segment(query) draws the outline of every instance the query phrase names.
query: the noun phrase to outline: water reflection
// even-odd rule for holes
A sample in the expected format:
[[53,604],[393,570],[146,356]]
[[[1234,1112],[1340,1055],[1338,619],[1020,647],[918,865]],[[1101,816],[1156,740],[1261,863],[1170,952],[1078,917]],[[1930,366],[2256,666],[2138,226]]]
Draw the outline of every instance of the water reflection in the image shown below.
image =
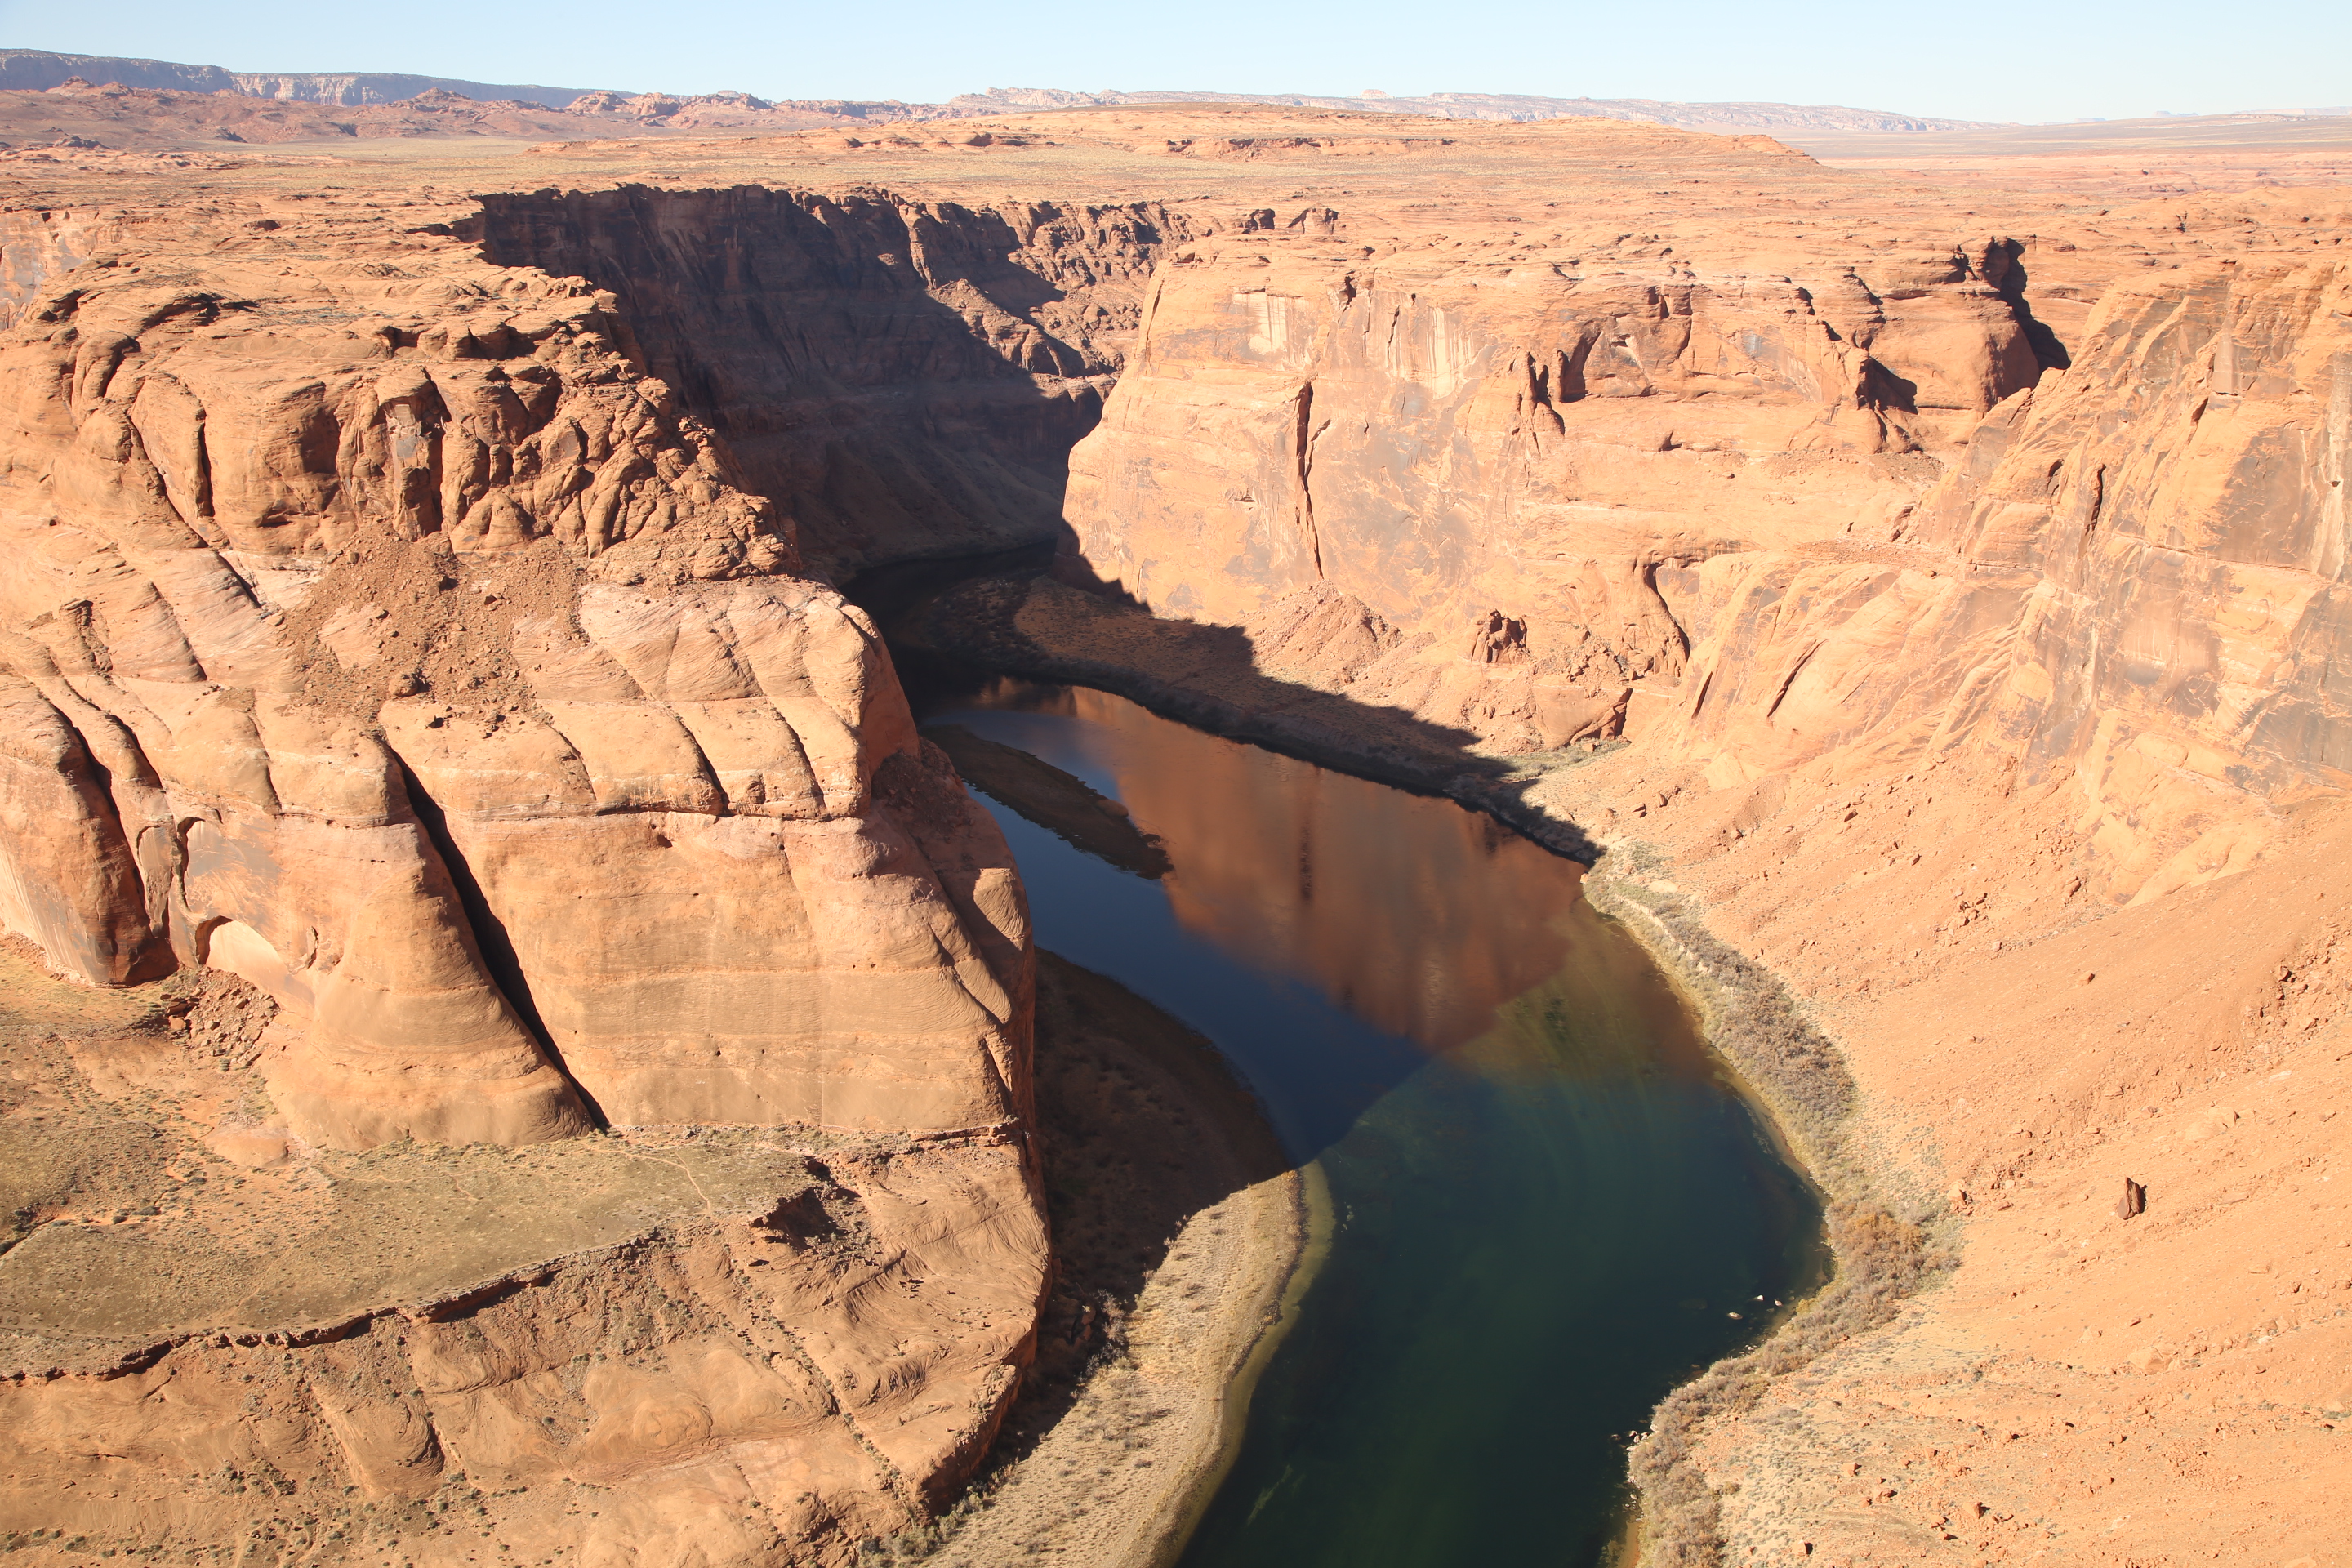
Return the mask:
[[1570,947],[1561,919],[1580,903],[1579,868],[1475,813],[1166,722],[1127,700],[1097,691],[1000,680],[957,705],[956,721],[1047,759],[1128,805],[1139,826],[1163,840],[1174,867],[1166,892],[1178,924],[1261,972],[1310,981],[1330,1000],[1377,1028],[1443,1050],[1485,1032],[1500,1005],[1557,972]]
[[1125,805],[1173,867],[1157,881],[1114,868],[1001,804],[991,804],[1019,858],[1041,943],[1118,981],[1207,1035],[1245,1071],[1294,1158],[1320,1164],[1339,1215],[1330,1252],[1255,1394],[1240,1454],[1182,1560],[1200,1568],[1416,1568],[1480,1559],[1594,1563],[1619,1516],[1623,1455],[1617,1443],[1682,1376],[1746,1341],[1768,1301],[1806,1289],[1817,1268],[1818,1211],[1713,1068],[1684,1009],[1641,949],[1580,899],[1580,868],[1461,809],[1200,733],[1096,691],[995,682],[920,698],[918,711],[1026,752]]
[[1489,1026],[1496,1008],[1556,971],[1568,947],[1559,920],[1579,901],[1579,867],[1506,831],[1490,818],[1231,742],[1198,747],[1197,736],[1118,699],[1082,689],[1070,701],[1139,822],[1166,840],[1177,869],[1168,889],[1178,921],[1258,967],[1309,978],[1333,1001],[1379,1027],[1441,1049],[1463,1044]]

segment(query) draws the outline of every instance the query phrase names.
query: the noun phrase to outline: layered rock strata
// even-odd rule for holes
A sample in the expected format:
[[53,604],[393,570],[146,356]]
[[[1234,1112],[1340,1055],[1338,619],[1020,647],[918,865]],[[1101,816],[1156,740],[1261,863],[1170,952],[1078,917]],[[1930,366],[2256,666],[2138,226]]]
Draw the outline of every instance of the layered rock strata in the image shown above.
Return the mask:
[[1010,862],[982,818],[935,790],[952,816],[921,819],[926,763],[872,629],[835,596],[793,576],[790,531],[614,344],[605,300],[543,283],[474,319],[362,321],[309,338],[225,290],[153,284],[120,262],[114,278],[36,305],[9,350],[10,531],[24,564],[7,586],[9,698],[24,713],[17,809],[68,811],[69,837],[12,839],[13,921],[68,973],[116,984],[170,962],[240,973],[305,1021],[275,1056],[299,1132],[316,1142],[362,1147],[398,1136],[519,1143],[608,1121],[741,1121],[945,1131],[998,1124],[1018,1114],[1026,938]]
[[742,185],[718,192],[659,192],[644,188],[488,196],[473,224],[489,259],[590,279],[616,293],[647,367],[730,443],[750,486],[793,514],[811,561],[836,573],[924,555],[979,553],[1048,535],[1060,514],[1068,448],[1094,425],[1137,325],[1142,292],[1162,245],[1196,226],[1163,204],[1007,200],[992,206],[908,199],[872,190],[835,194]]
[[[21,1520],[153,1454],[149,1508],[307,1531],[383,1452],[420,1464],[424,1440],[388,1406],[331,1447],[322,1360],[204,1369],[220,1342],[478,1317],[514,1343],[565,1321],[489,1374],[409,1383],[445,1459],[433,1499],[568,1521],[511,1535],[605,1554],[827,1555],[913,1519],[986,1440],[1033,1324],[1044,1255],[1024,1142],[1026,950],[1003,848],[910,735],[866,623],[809,575],[1049,537],[1065,442],[1071,454],[1063,575],[1190,620],[1022,605],[1024,636],[1076,627],[1171,694],[1208,680],[1255,735],[1373,750],[1578,843],[1740,985],[1780,986],[1807,1050],[1836,1068],[1835,1148],[1920,1259],[1957,1257],[1948,1287],[1742,1370],[1680,1430],[1657,1550],[1853,1562],[2028,1558],[2069,1536],[2153,1562],[2324,1551],[2325,1426],[2337,1417],[2340,1110],[2335,626],[2342,525],[2341,195],[2166,191],[2156,170],[1973,171],[1959,184],[1829,171],[1760,138],[1124,106],[974,122],[954,142],[837,136],[447,158],[487,200],[417,190],[414,168],[65,152],[6,163],[7,594],[5,913],[58,970],[113,983],[195,963],[260,986],[201,1090],[31,1169],[4,1277],[43,1256],[115,1258],[171,1205],[84,1175],[97,1159],[351,1188],[354,1161],[436,1162],[404,1138],[509,1139],[523,1163],[609,1145],[679,1166],[691,1123],[748,1122],[758,1170],[614,1234],[530,1240],[460,1279],[265,1322],[195,1297],[173,1324],[105,1327],[106,1288],[12,1301]],[[214,1373],[266,1385],[269,1471],[189,1438],[173,1402]],[[29,1127],[179,1037],[161,1022],[9,1080]],[[2090,1422],[2153,1448],[2192,1490],[2118,1469]],[[509,1447],[471,1438],[485,1391],[553,1376],[502,1399]],[[593,1346],[573,1330],[591,1274],[614,1306]],[[924,1200],[913,1230],[872,1207],[903,1181]],[[703,1538],[756,1504],[790,1528]],[[129,1388],[155,1397],[117,1426],[91,1414]],[[797,1237],[797,1249],[739,1252],[735,1229]],[[583,1383],[600,1353],[650,1380]],[[425,1540],[421,1512],[366,1543]]]
[[2341,517],[2340,262],[2311,255],[2301,220],[2341,216],[2332,197],[2289,216],[2267,201],[2200,215],[2235,229],[2244,252],[2119,281],[2087,319],[2062,301],[2063,337],[2036,314],[2024,280],[2053,241],[2000,237],[1851,266],[1825,258],[1769,276],[1712,265],[1404,254],[1369,261],[1343,242],[1280,234],[1228,236],[1176,248],[1153,286],[1131,368],[1073,462],[1067,577],[1099,580],[1157,611],[1242,626],[1267,673],[1408,712],[1503,755],[1640,733],[1721,787],[1748,784],[1833,752],[1881,768],[1979,740],[2016,755],[2023,779],[2074,773],[2119,896],[2152,896],[2243,859],[2254,797],[2340,783],[2334,702],[2325,689]]
[[[1028,1357],[1047,1258],[1027,1124],[1033,961],[1021,887],[1000,834],[913,727],[871,624],[800,569],[790,518],[742,486],[729,453],[631,354],[612,299],[580,281],[483,267],[461,243],[376,222],[358,240],[283,246],[249,210],[243,225],[114,216],[102,259],[44,278],[58,226],[27,219],[16,327],[0,345],[0,528],[16,565],[1,592],[0,916],[61,976],[116,987],[196,971],[242,980],[275,1005],[265,1030],[222,1068],[251,1087],[145,1122],[155,1164],[283,1158],[331,1191],[365,1179],[333,1163],[372,1152],[404,1170],[422,1146],[668,1141],[715,1126],[775,1130],[736,1186],[647,1227],[547,1249],[520,1183],[467,1270],[434,1269],[419,1300],[353,1289],[320,1311],[153,1288],[123,1324],[62,1288],[90,1220],[83,1183],[26,1175],[8,1271],[15,1529],[63,1524],[122,1545],[194,1541],[265,1517],[324,1540],[347,1485],[376,1497],[552,1487],[493,1531],[635,1558],[678,1531],[723,1562],[832,1552],[913,1521],[978,1459]],[[58,1491],[101,1477],[141,1501],[105,1518],[58,1515]],[[637,1499],[583,1536],[551,1521],[580,1486]],[[262,1223],[302,1229],[299,1181],[262,1203]],[[135,1035],[92,1045],[83,1075],[142,1057]],[[311,1347],[240,1372],[236,1344]],[[173,1214],[150,1198],[142,1228],[169,1254]],[[120,1400],[181,1390],[121,1431]],[[717,1506],[765,1518],[702,1542]],[[386,1244],[428,1263],[441,1242],[426,1229]],[[257,1473],[277,1501],[236,1502]]]
[[263,1087],[237,1062],[257,1041],[247,992],[216,973],[160,1019],[137,1017],[149,999],[132,993],[108,1020],[73,1019],[73,997],[7,961],[13,1016],[0,1036],[11,1246],[0,1266],[0,1419],[7,1434],[0,1536],[58,1558],[112,1550],[206,1562],[225,1546],[258,1559],[457,1561],[467,1551],[562,1555],[605,1563],[847,1561],[858,1542],[919,1521],[990,1440],[1034,1329],[1044,1237],[1015,1141],[845,1141],[798,1129],[659,1129],[508,1148],[403,1146],[357,1155],[308,1148],[257,1115]]
[[[1922,459],[2065,354],[2023,299],[2022,243],[1999,235],[1884,254],[1718,255],[1580,235],[1471,258],[1381,226],[1225,237],[1177,248],[1154,285],[1132,368],[1072,466],[1073,564],[1160,612],[1248,625],[1273,662],[1520,751],[1619,733],[1636,681],[1678,681],[1692,645],[1667,598],[1691,593],[1700,562],[1815,531],[1892,532],[1937,468]],[[1798,513],[1757,518],[1758,502]]]

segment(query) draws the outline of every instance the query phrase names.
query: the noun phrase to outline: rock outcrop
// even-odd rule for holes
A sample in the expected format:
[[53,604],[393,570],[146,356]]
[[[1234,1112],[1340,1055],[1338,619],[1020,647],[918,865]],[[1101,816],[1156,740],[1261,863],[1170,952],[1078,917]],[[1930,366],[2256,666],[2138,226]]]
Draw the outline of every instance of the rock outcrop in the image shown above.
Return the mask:
[[7,586],[9,696],[26,716],[17,810],[66,809],[75,837],[11,843],[16,922],[69,973],[119,984],[163,961],[240,973],[300,1019],[270,1058],[299,1132],[317,1142],[362,1147],[403,1136],[518,1143],[605,1122],[776,1121],[934,1131],[997,1124],[1018,1114],[1026,935],[1010,862],[987,825],[947,792],[948,819],[902,822],[929,772],[872,629],[835,596],[791,575],[793,542],[766,502],[738,489],[723,454],[618,352],[604,300],[545,284],[484,318],[346,325],[324,341],[271,330],[266,310],[217,288],[156,287],[120,262],[114,278],[34,307],[9,349],[10,531],[25,563]]
[[1045,1240],[1018,1140],[862,1146],[786,1128],[605,1133],[515,1149],[414,1146],[345,1155],[235,1120],[257,1097],[253,1075],[205,1052],[239,999],[216,975],[171,1028],[90,1029],[8,956],[13,1023],[0,1044],[11,1226],[0,1289],[0,1421],[6,1433],[0,1526],[12,1548],[205,1556],[229,1542],[341,1563],[448,1544],[608,1563],[848,1561],[857,1542],[910,1528],[978,1458],[1008,1401],[1034,1330]]
[[[463,242],[374,222],[355,244],[318,225],[291,245],[249,207],[225,222],[117,212],[99,261],[29,214],[8,239],[21,304],[0,352],[0,530],[16,566],[0,590],[0,917],[61,976],[109,987],[199,971],[248,984],[275,1005],[218,1093],[165,1081],[178,1110],[92,1110],[92,1149],[143,1139],[148,1185],[173,1161],[310,1171],[250,1215],[144,1206],[147,1257],[201,1257],[255,1221],[300,1237],[304,1203],[362,1180],[335,1160],[432,1164],[431,1145],[601,1147],[625,1170],[703,1129],[760,1129],[740,1180],[580,1251],[538,1233],[529,1181],[467,1222],[489,1237],[446,1269],[429,1224],[378,1244],[430,1277],[423,1306],[360,1269],[326,1313],[276,1301],[287,1258],[255,1250],[244,1296],[149,1289],[118,1324],[79,1263],[87,1182],[8,1168],[19,1237],[8,1253],[9,1529],[63,1526],[124,1544],[212,1539],[263,1519],[324,1539],[347,1486],[378,1498],[533,1488],[491,1531],[632,1562],[667,1539],[729,1562],[831,1552],[907,1526],[977,1462],[1028,1358],[1047,1258],[1028,1128],[1033,961],[1022,889],[1001,835],[913,727],[871,623],[801,568],[790,518],[744,486],[725,447],[632,354],[611,295],[534,271],[485,268]],[[96,1473],[127,1476],[135,1507],[67,1519],[56,1491]],[[129,1037],[53,1076],[63,1097],[152,1055]],[[572,1489],[595,1486],[622,1503],[583,1535],[562,1523]],[[233,1347],[301,1346],[255,1374]],[[164,1387],[167,1415],[122,1414]],[[237,1501],[257,1475],[282,1502]]]
[[1008,201],[991,206],[910,200],[868,190],[834,194],[741,185],[716,192],[661,192],[643,188],[488,196],[474,225],[490,260],[589,279],[614,292],[646,365],[729,443],[749,487],[792,514],[811,563],[845,575],[871,563],[1006,549],[1048,536],[1060,516],[1069,448],[1093,426],[1139,321],[1143,290],[1164,242],[1190,234],[1196,222],[1163,205]]
[[[2265,1142],[2262,1183],[2211,1191],[2235,1115],[2336,1114],[2339,926],[2326,912],[2345,763],[2336,689],[2351,366],[2341,195],[2148,195],[2150,174],[2065,171],[2064,191],[1832,172],[1761,136],[1129,105],[958,122],[955,135],[604,143],[436,163],[488,197],[416,189],[414,167],[68,149],[5,156],[0,345],[0,919],[58,975],[52,1024],[8,1027],[13,1246],[0,1277],[15,1527],[139,1470],[131,1522],[65,1521],[115,1547],[298,1531],[324,1562],[474,1521],[599,1563],[836,1561],[935,1508],[986,1444],[1028,1352],[1048,1268],[1029,1131],[1032,957],[1005,846],[912,726],[871,624],[826,578],[1063,537],[1053,605],[1007,605],[1022,636],[1079,627],[1120,646],[1055,650],[1068,669],[1126,664],[1276,741],[1296,733],[1561,829],[1669,913],[1839,1068],[1839,1168],[1872,1170],[1887,1234],[1958,1249],[1954,1289],[1801,1362],[1826,1394],[1793,1426],[1757,1403],[1794,1361],[1675,1434],[1694,1552],[1914,1556],[1927,1539],[2030,1556],[2021,1508],[2087,1530],[2106,1470],[2079,1439],[2029,1465],[1981,1424],[2057,1396],[2122,1408],[2126,1371],[2211,1396],[2242,1366],[2303,1402],[2340,1314],[2312,1297],[2096,1357],[2018,1322],[2033,1258],[2073,1260],[2049,1306],[2140,1326],[2123,1292],[2231,1261],[2232,1238],[2341,1228],[2305,1156]],[[460,1181],[480,1247],[322,1223],[280,1264],[254,1230],[368,1188]],[[604,1170],[689,1178],[660,1204],[562,1198],[573,1156]],[[1832,1471],[1872,1418],[1918,1439],[1861,1501]],[[1882,1408],[1885,1367],[1952,1387],[1952,1414]],[[282,1284],[304,1258],[352,1288],[324,1305]],[[2171,1527],[2236,1546],[2262,1504]],[[2093,1248],[2056,1186],[2129,1229]],[[347,1519],[343,1492],[434,1506]],[[1936,1473],[1915,1520],[1895,1475]]]

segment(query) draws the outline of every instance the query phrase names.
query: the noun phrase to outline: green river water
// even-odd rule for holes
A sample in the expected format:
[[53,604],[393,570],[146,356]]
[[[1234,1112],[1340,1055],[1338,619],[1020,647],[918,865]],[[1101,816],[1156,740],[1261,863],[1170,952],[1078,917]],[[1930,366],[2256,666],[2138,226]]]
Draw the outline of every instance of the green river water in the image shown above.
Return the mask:
[[1605,1562],[1625,1522],[1624,1448],[1659,1398],[1702,1366],[1752,1342],[1778,1306],[1817,1285],[1823,1265],[1819,1206],[1698,1037],[1689,1014],[1639,944],[1581,900],[1579,867],[1466,810],[1192,730],[1098,691],[977,679],[919,698],[920,715],[1030,752],[1125,805],[1174,868],[1156,879],[1117,868],[992,801],[1019,860],[1041,945],[1124,984],[1213,1040],[1261,1098],[1292,1159],[1318,1166],[1333,1207],[1330,1244],[1255,1389],[1241,1448],[1187,1547],[1182,1568],[1449,1568],[1455,1563],[1580,1564]]

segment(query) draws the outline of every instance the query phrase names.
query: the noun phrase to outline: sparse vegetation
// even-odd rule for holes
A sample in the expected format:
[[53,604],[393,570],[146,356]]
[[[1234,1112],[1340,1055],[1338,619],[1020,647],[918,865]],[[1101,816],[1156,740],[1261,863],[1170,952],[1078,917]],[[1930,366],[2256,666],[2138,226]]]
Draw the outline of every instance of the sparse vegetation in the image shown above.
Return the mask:
[[1658,1564],[1716,1564],[1722,1560],[1718,1502],[1692,1451],[1696,1430],[1710,1418],[1751,1406],[1773,1379],[1795,1371],[1844,1340],[1891,1321],[1903,1300],[1949,1260],[1936,1250],[1928,1205],[1884,1190],[1884,1178],[1862,1159],[1850,1136],[1857,1089],[1840,1051],[1773,975],[1713,936],[1687,900],[1651,885],[1664,872],[1646,846],[1622,840],[1602,850],[1582,829],[1543,810],[1527,789],[1544,771],[1539,760],[1469,757],[1427,728],[1349,708],[1343,718],[1316,721],[1344,700],[1249,675],[1202,676],[1220,632],[1113,610],[1084,596],[1002,577],[968,583],[930,605],[920,631],[927,641],[998,668],[1101,687],[1184,721],[1395,785],[1440,792],[1594,869],[1585,888],[1594,906],[1634,932],[1696,1008],[1707,1040],[1738,1077],[1823,1198],[1832,1278],[1753,1350],[1717,1363],[1664,1400],[1630,1458],[1631,1479],[1641,1497],[1643,1561]]
[[1892,1321],[1903,1301],[1949,1260],[1934,1247],[1928,1217],[1885,1192],[1848,1136],[1857,1092],[1842,1056],[1777,979],[1710,934],[1690,903],[1643,880],[1655,866],[1642,846],[1619,845],[1586,888],[1592,903],[1638,934],[1697,1009],[1707,1038],[1761,1104],[1825,1199],[1826,1237],[1834,1265],[1832,1279],[1753,1350],[1720,1362],[1664,1400],[1629,1457],[1630,1478],[1640,1493],[1645,1563],[1708,1568],[1722,1562],[1719,1503],[1694,1451],[1700,1426],[1717,1416],[1752,1408],[1775,1379],[1792,1373],[1837,1344]]

